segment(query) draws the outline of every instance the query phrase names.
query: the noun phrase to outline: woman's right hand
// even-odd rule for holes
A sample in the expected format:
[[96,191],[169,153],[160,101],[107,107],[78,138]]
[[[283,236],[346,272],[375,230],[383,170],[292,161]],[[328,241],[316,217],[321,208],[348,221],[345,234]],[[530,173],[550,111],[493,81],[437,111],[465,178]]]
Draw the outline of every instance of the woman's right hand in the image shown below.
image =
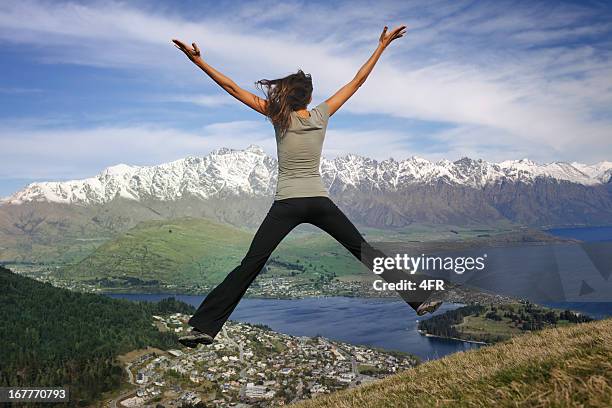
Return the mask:
[[392,41],[403,36],[405,33],[406,25],[401,26],[397,27],[391,31],[392,32],[387,33],[388,28],[389,27],[385,26],[380,36],[379,41],[379,45],[383,47],[383,49],[387,47]]
[[195,61],[201,58],[201,54],[199,49],[195,42],[192,43],[192,47],[185,44],[179,40],[173,38],[172,41],[176,47],[184,53],[191,61]]

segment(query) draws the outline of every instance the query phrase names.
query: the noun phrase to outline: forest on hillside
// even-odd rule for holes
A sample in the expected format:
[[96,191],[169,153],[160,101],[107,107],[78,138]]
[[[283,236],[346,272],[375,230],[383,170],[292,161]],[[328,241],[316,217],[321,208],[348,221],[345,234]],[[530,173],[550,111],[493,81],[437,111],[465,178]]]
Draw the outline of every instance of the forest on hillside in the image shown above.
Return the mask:
[[0,321],[0,336],[2,343],[0,350],[0,386],[30,386],[69,387],[71,405],[87,405],[105,392],[119,387],[124,371],[117,363],[116,356],[132,350],[149,346],[164,349],[176,347],[177,339],[174,333],[160,331],[152,325],[152,316],[178,312],[192,314],[195,308],[173,298],[165,299],[157,303],[133,302],[94,294],[80,293],[58,288],[16,274],[0,266],[0,313],[3,317]]

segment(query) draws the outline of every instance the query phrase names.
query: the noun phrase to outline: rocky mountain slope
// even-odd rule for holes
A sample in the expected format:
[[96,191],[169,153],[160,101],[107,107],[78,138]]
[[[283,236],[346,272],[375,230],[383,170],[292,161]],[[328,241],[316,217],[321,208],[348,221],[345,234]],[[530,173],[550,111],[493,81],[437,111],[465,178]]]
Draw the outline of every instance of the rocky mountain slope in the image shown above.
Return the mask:
[[[97,176],[81,180],[34,183],[1,201],[8,204],[20,204],[26,202],[49,202],[88,205],[104,204],[118,197],[134,200],[152,199],[163,201],[177,200],[187,196],[197,197],[203,200],[230,196],[245,197],[270,197],[274,192],[277,173],[277,162],[259,147],[252,145],[245,150],[219,149],[204,157],[190,157],[154,166],[132,166],[121,164],[107,168]],[[460,188],[484,189],[504,184],[532,184],[542,181],[577,184],[584,186],[594,186],[608,184],[612,177],[612,162],[603,162],[590,166],[578,163],[555,162],[546,164],[538,164],[527,159],[491,163],[481,160],[463,158],[454,162],[443,160],[434,163],[416,156],[400,161],[392,159],[378,161],[355,155],[349,155],[333,160],[322,159],[321,174],[331,191],[337,194],[352,188],[366,191],[375,190],[384,193],[400,192],[412,186],[429,186],[443,184]]]
[[[256,145],[243,150],[219,149],[204,157],[191,157],[154,166],[131,166],[123,164],[110,167],[94,177],[81,180],[34,183],[0,201],[0,259],[21,259],[22,254],[38,252],[38,257],[73,258],[143,221],[187,217],[206,218],[244,228],[254,228],[262,221],[272,201],[277,178],[277,162]],[[612,225],[612,162],[603,162],[593,165],[560,162],[539,164],[526,159],[493,163],[465,158],[453,162],[446,160],[435,162],[416,157],[400,160],[391,159],[380,161],[355,155],[349,155],[321,162],[321,174],[334,200],[355,224],[383,229],[408,227],[414,224],[470,226],[518,224],[533,226],[586,225]]]

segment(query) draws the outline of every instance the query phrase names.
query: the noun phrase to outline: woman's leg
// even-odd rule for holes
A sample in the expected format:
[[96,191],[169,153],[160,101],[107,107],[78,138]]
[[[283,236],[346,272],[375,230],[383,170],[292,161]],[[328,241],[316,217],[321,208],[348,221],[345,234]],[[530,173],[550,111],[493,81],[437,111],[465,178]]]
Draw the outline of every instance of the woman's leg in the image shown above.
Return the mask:
[[[310,223],[320,228],[329,234],[348,250],[367,267],[372,271],[373,269],[373,261],[375,257],[386,257],[384,253],[374,248],[366,241],[353,224],[339,208],[335,204],[332,200],[326,197],[316,197],[316,202],[310,210],[309,215],[306,222]],[[397,291],[404,300],[415,310],[424,302],[428,295],[418,290],[416,291]],[[393,270],[388,270],[379,276],[389,282],[397,282],[401,279],[414,279],[414,275],[410,275],[401,271]]]
[[290,231],[302,222],[299,204],[292,200],[281,200],[274,202],[255,235],[248,251],[240,265],[230,272],[224,280],[209,293],[189,321],[191,326],[213,337],[219,332],[250,285],[262,269],[271,254],[277,246]]

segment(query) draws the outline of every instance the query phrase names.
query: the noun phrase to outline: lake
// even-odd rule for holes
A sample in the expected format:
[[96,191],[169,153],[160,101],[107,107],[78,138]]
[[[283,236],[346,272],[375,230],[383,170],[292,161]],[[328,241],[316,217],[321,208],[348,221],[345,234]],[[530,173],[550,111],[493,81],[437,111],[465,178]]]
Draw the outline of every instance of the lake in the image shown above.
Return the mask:
[[[479,347],[475,344],[453,340],[421,336],[416,330],[418,317],[412,309],[401,300],[339,297],[321,297],[298,299],[271,299],[243,298],[232,314],[230,320],[252,323],[262,323],[279,332],[297,336],[312,336],[321,335],[328,338],[355,344],[360,344],[412,353],[424,360],[436,359],[452,353]],[[106,294],[110,297],[126,299],[134,301],[156,301],[172,296],[197,308],[205,296],[162,294]],[[585,312],[599,318],[611,316],[612,303],[558,303],[551,306]],[[443,304],[435,315],[462,306],[457,304]]]
[[[612,226],[600,226],[598,227],[585,227],[563,228],[549,229],[545,231],[558,237],[576,239],[586,242],[612,242]],[[599,319],[612,316],[612,298],[609,302],[562,302],[546,303],[547,306],[561,308],[566,308],[582,312],[588,314],[593,317]]]
[[[313,336],[320,335],[332,339],[352,343],[408,352],[426,360],[439,358],[454,352],[472,349],[479,346],[471,343],[423,336],[416,331],[418,316],[407,304],[400,300],[336,297],[320,297],[322,298],[286,299],[267,299],[243,298],[231,316],[230,320],[252,323],[262,323],[279,332],[297,336]],[[171,296],[198,307],[204,296],[157,294],[108,294],[107,296],[135,301],[156,301]],[[460,306],[455,304],[445,304],[435,313],[438,314]]]
[[587,227],[565,228],[555,228],[546,230],[546,232],[559,237],[578,239],[587,242],[612,242],[612,226],[602,226],[600,227]]

